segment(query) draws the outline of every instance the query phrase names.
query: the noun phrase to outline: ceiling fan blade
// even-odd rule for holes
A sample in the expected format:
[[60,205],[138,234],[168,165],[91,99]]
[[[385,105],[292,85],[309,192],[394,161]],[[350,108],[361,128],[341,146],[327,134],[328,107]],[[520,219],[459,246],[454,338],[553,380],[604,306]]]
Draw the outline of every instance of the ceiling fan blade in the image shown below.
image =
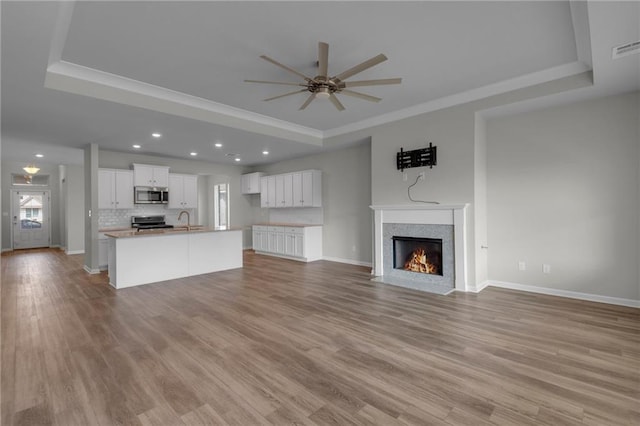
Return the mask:
[[350,77],[376,65],[387,60],[387,58],[384,54],[380,54],[376,56],[343,72],[332,78],[333,79],[344,80]]
[[359,81],[341,82],[339,86],[348,87],[368,86],[377,85],[381,85],[400,84],[403,78],[390,78],[388,79],[366,80]]
[[271,63],[288,71],[301,77],[305,80],[308,81],[312,81],[312,79],[297,71],[285,65],[280,63],[269,57],[265,55],[262,55],[259,57]]
[[319,42],[318,47],[319,47],[318,60],[319,75],[324,77],[328,77],[328,57],[329,45],[323,42]]
[[354,97],[355,97],[373,102],[378,102],[382,100],[381,98],[376,97],[358,92],[353,91],[344,89],[339,92],[342,94],[348,95]]
[[345,109],[344,107],[333,93],[331,93],[329,99],[332,103],[339,111],[343,111]]
[[244,80],[244,82],[256,83],[273,84],[287,85],[298,86],[302,86],[306,87],[306,84],[301,83],[281,82],[272,81],[252,80]]
[[265,99],[263,100],[265,101],[269,101],[288,96],[296,94],[307,91],[307,88],[292,92],[291,92],[276,96]]
[[304,110],[315,98],[315,94],[312,93],[306,100],[299,109],[300,110]]

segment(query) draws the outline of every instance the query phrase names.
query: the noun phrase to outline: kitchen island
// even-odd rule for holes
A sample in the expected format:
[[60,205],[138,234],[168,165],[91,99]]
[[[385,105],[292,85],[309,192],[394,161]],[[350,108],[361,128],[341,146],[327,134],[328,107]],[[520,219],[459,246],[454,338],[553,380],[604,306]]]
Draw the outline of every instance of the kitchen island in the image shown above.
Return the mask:
[[242,267],[242,229],[217,230],[206,228],[189,229],[184,228],[139,231],[133,230],[108,232],[104,234],[109,237],[108,268],[110,285],[118,289],[156,282]]

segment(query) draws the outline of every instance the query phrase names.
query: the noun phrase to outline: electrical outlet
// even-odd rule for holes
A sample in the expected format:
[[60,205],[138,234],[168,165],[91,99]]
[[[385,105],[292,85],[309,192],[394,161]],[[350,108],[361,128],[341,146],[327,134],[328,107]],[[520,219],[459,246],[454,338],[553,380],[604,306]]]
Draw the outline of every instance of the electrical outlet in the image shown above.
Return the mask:
[[356,252],[356,247],[354,244],[352,247],[352,252]]
[[420,172],[418,175],[418,176],[420,180],[424,180],[425,178],[425,174],[424,172]]
[[408,178],[407,173],[403,173],[403,181],[404,181],[406,182]]
[[526,269],[526,265],[525,261],[519,261],[518,263],[518,267],[519,271],[525,271]]
[[551,265],[549,264],[543,264],[543,273],[546,274],[550,274],[551,272]]

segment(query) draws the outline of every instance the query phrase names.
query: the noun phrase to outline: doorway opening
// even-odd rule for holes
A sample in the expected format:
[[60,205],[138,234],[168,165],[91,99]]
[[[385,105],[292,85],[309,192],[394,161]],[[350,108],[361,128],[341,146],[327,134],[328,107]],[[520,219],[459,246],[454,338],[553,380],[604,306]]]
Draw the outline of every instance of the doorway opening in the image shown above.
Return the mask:
[[228,184],[224,183],[225,184],[218,184],[214,185],[214,229],[227,229],[229,220]]
[[12,191],[12,233],[13,249],[22,249],[44,247],[50,247],[50,200],[49,191]]

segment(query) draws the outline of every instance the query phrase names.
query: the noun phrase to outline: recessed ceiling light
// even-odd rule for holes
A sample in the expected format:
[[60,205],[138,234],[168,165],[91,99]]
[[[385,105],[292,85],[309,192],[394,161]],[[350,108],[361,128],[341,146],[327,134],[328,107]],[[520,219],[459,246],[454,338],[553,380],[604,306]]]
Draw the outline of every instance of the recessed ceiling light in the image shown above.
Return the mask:
[[239,158],[235,158],[236,163],[237,162],[241,161],[241,159]]
[[269,153],[269,151],[266,151],[266,150],[261,153],[264,155],[268,155]]
[[159,138],[163,135],[160,133],[154,132],[156,133],[152,133],[151,136],[155,138]]
[[45,156],[42,154],[35,154],[35,156],[39,158],[43,158]]
[[196,152],[190,152],[190,155],[192,156],[196,156],[199,154]]
[[140,149],[141,147],[141,145],[137,144],[135,144],[131,146],[135,149]]
[[223,146],[222,143],[216,143],[213,145],[217,148],[221,148]]

